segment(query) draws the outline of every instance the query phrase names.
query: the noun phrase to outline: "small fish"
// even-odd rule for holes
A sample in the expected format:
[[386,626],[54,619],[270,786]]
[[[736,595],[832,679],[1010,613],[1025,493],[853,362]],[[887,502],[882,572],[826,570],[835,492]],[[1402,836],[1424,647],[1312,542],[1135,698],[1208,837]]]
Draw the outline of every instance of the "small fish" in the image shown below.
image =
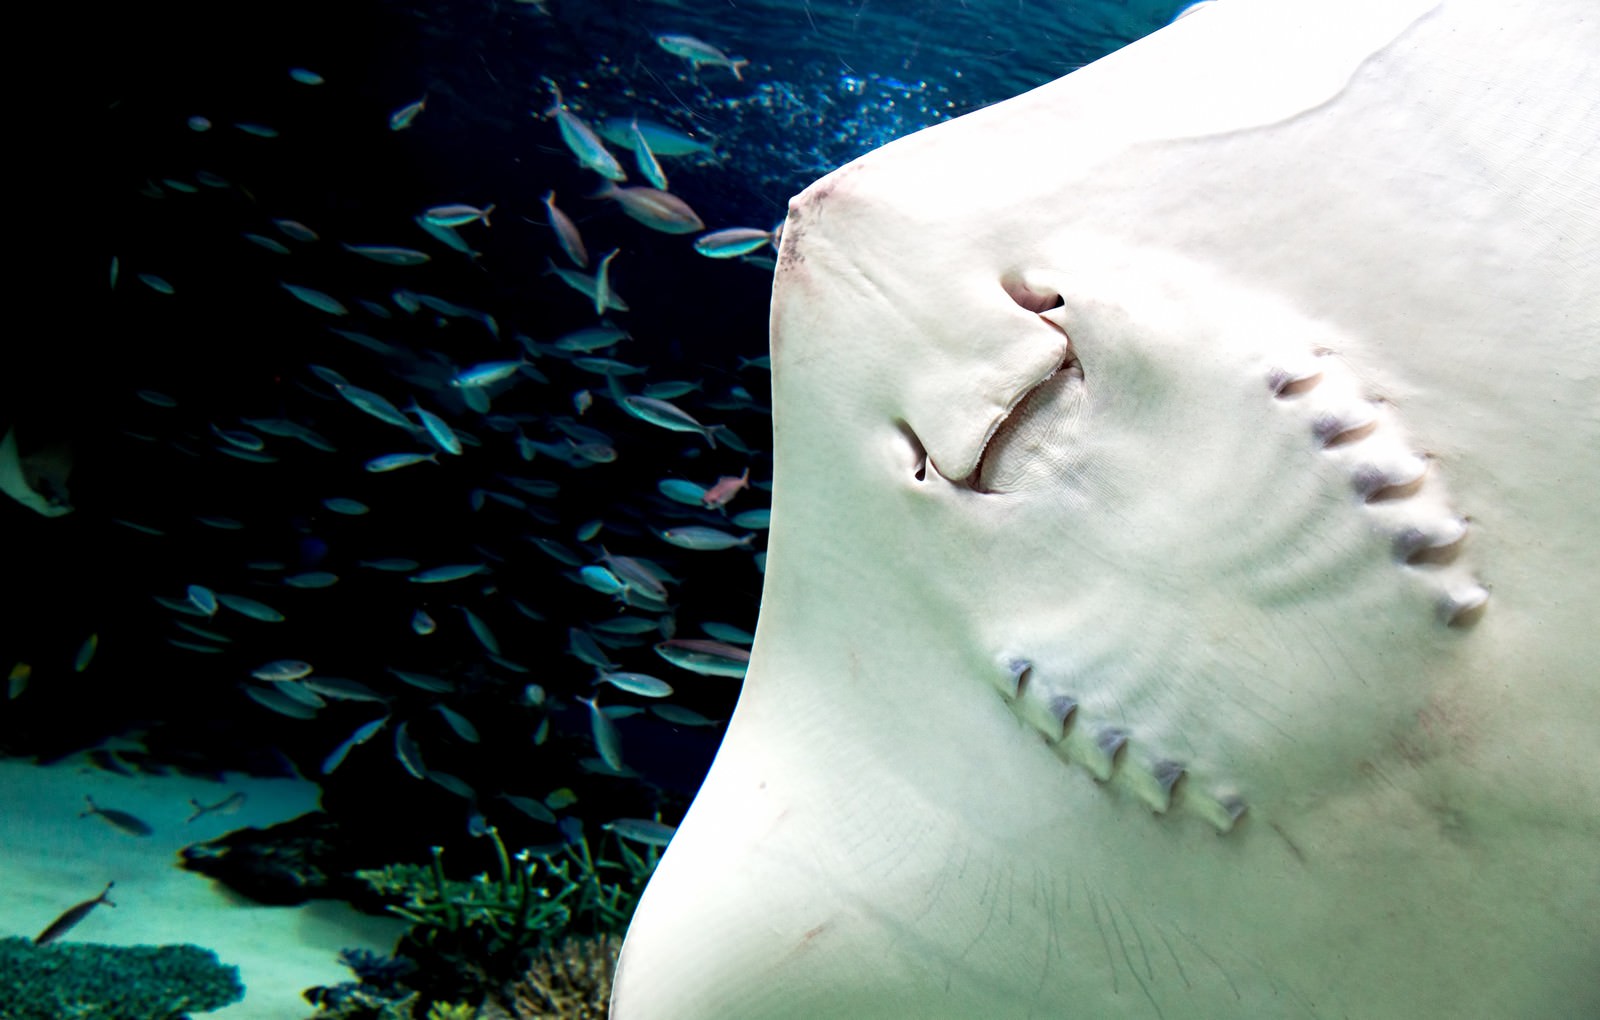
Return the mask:
[[298,83],[309,85],[319,85],[324,83],[325,79],[319,73],[303,68],[290,68],[288,73],[291,79]]
[[608,118],[599,124],[597,130],[607,140],[624,147],[632,147],[635,128],[645,138],[654,155],[671,157],[713,153],[713,147],[709,144],[668,126],[637,116]]
[[749,471],[747,467],[741,476],[722,476],[714,485],[707,489],[702,499],[703,505],[711,510],[725,507],[739,492],[749,487]]
[[670,723],[677,725],[704,727],[713,727],[721,724],[716,720],[710,719],[702,714],[675,704],[662,704],[652,705],[650,711],[657,716]]
[[198,133],[202,133],[210,130],[212,126],[212,122],[204,116],[195,115],[188,118],[186,122],[187,126],[193,131]]
[[458,606],[464,617],[470,629],[485,649],[492,654],[499,655],[501,648],[498,640],[485,622],[471,610],[464,606]]
[[370,415],[413,434],[417,429],[394,404],[379,394],[342,382],[333,384],[339,395],[354,406]]
[[428,770],[425,778],[466,800],[476,801],[476,793],[469,784],[455,775],[437,770]]
[[408,579],[417,583],[443,583],[462,579],[483,573],[488,569],[487,564],[477,563],[475,564],[447,565],[427,569],[414,574]]
[[588,389],[581,389],[573,394],[573,405],[576,412],[581,416],[592,407],[594,398],[592,392]]
[[551,82],[554,93],[554,102],[544,113],[545,118],[555,117],[563,141],[581,164],[611,181],[621,181],[626,179],[626,172],[595,131],[586,121],[566,109],[560,90]]
[[693,36],[678,34],[663,34],[656,37],[657,45],[666,52],[690,61],[693,71],[697,72],[702,65],[725,67],[732,72],[736,79],[742,81],[742,69],[750,64],[749,60],[741,58],[732,58],[718,48]]
[[284,615],[273,608],[259,601],[241,596],[218,593],[215,598],[221,605],[237,613],[265,622],[281,622],[285,620]]
[[407,730],[408,722],[402,722],[395,730],[395,754],[405,770],[418,779],[425,779],[427,771],[420,753],[420,749]]
[[250,674],[253,678],[266,682],[289,682],[300,679],[311,674],[314,668],[308,661],[283,659],[271,662],[259,667]]
[[248,241],[276,254],[285,255],[291,255],[291,250],[275,239],[258,234],[246,232],[241,235]]
[[501,793],[500,797],[534,820],[553,825],[556,823],[557,819],[554,813],[540,801],[530,798]]
[[591,629],[606,634],[629,635],[639,635],[659,631],[660,627],[659,621],[637,617],[624,616],[598,622],[590,625]]
[[601,258],[600,262],[595,275],[595,286],[593,296],[594,307],[597,315],[603,315],[612,302],[610,279],[610,266],[620,249],[613,249]]
[[619,771],[625,768],[622,756],[622,748],[620,735],[611,719],[604,713],[596,700],[578,697],[577,701],[588,706],[590,718],[592,735],[597,749],[608,767]]
[[771,231],[754,228],[734,227],[703,234],[693,244],[697,252],[710,258],[727,259],[754,253],[773,241],[773,235]]
[[587,353],[613,346],[621,341],[631,337],[627,331],[603,321],[600,325],[584,328],[564,334],[556,339],[553,344],[557,350],[575,353]]
[[338,767],[353,748],[365,742],[375,735],[390,718],[387,714],[361,726],[337,746],[323,761],[321,770],[324,775],[329,774]]
[[275,129],[268,126],[252,123],[234,123],[234,127],[244,133],[257,137],[269,139],[279,137],[279,132]]
[[659,534],[662,539],[681,548],[697,551],[714,551],[735,548],[748,548],[751,542],[756,536],[752,533],[739,537],[715,528],[697,525],[687,525],[664,529]]
[[136,277],[148,287],[158,293],[171,296],[176,292],[173,285],[163,278],[154,274],[140,273]]
[[326,697],[344,701],[362,701],[383,703],[388,699],[365,684],[347,678],[312,676],[305,678],[302,682],[304,686]]
[[423,98],[405,105],[397,109],[390,114],[388,120],[388,126],[391,131],[400,131],[409,128],[421,112],[425,109],[427,97]]
[[445,227],[429,222],[424,215],[414,216],[414,222],[428,234],[454,250],[466,255],[471,259],[477,259],[482,253],[473,249],[453,228]]
[[716,445],[715,434],[724,428],[719,425],[709,426],[703,425],[685,411],[675,405],[663,400],[635,395],[627,395],[619,401],[628,413],[639,419],[671,431],[682,432],[692,432],[700,434],[713,449]]
[[683,669],[701,674],[743,678],[748,670],[751,653],[747,650],[723,642],[692,639],[670,639],[654,646],[654,650],[665,660]]
[[580,268],[587,268],[589,261],[586,248],[576,225],[569,216],[555,205],[555,193],[552,189],[544,196],[543,201],[548,213],[550,226],[555,231],[559,245],[572,262]]
[[118,282],[120,270],[120,261],[118,257],[114,255],[111,258],[109,268],[109,281],[110,289],[115,289]]
[[636,187],[620,188],[608,181],[601,189],[589,197],[616,201],[625,214],[651,229],[670,234],[686,234],[704,230],[705,224],[685,201],[667,191],[651,187]]
[[431,256],[423,252],[403,247],[370,245],[358,245],[342,244],[346,250],[371,260],[385,264],[399,266],[417,266],[431,261]]
[[640,172],[655,188],[665,191],[668,187],[668,181],[665,173],[638,125],[637,118],[630,123],[630,144],[635,154],[635,162]]
[[666,847],[676,831],[676,826],[668,825],[657,821],[634,818],[620,818],[604,824],[603,828],[621,837],[655,847]]
[[584,584],[594,590],[603,594],[612,595],[619,593],[627,586],[609,570],[602,566],[590,565],[581,568],[579,572],[580,577]]
[[108,897],[109,892],[114,885],[114,881],[108,882],[101,894],[93,899],[82,902],[70,908],[62,914],[34,939],[34,945],[46,945],[58,939],[79,923],[97,906],[103,903],[109,906],[116,906]]
[[421,565],[416,561],[411,559],[395,557],[359,561],[358,565],[367,568],[389,572],[409,572],[417,569]]
[[456,373],[450,380],[450,386],[458,388],[482,388],[487,387],[516,375],[525,363],[521,361],[507,361],[482,362]]
[[474,724],[460,713],[442,703],[438,703],[433,706],[452,731],[464,741],[475,744],[480,742],[480,735]]
[[433,634],[437,628],[437,623],[432,616],[420,608],[414,611],[411,622],[412,630],[420,636],[427,636]]
[[211,423],[210,429],[214,434],[231,445],[243,450],[258,451],[264,449],[265,443],[259,436],[243,430],[223,429]]
[[730,518],[730,523],[739,528],[751,530],[765,530],[769,528],[771,512],[769,508],[761,508],[742,512]]
[[336,299],[321,291],[311,288],[280,281],[280,285],[298,300],[316,309],[332,315],[348,315],[349,309]]
[[324,571],[308,571],[284,577],[284,584],[301,589],[320,589],[330,587],[337,583],[339,579],[337,574]]
[[316,231],[300,222],[289,219],[273,219],[273,224],[285,235],[294,240],[306,243],[314,243],[320,241],[320,236]]
[[476,221],[481,221],[486,227],[490,226],[489,217],[495,208],[494,203],[482,208],[464,204],[447,204],[429,208],[422,215],[428,223],[441,227],[454,228]]
[[161,183],[171,190],[187,194],[194,194],[198,193],[198,187],[185,181],[168,178],[163,178]]
[[751,633],[741,628],[725,623],[712,621],[701,624],[701,629],[713,639],[731,644],[748,646],[753,643],[754,637]]
[[389,666],[388,671],[407,684],[419,689],[435,693],[445,693],[454,690],[453,685],[448,681],[430,674],[400,670]]
[[226,814],[234,813],[244,802],[247,796],[244,792],[238,791],[212,805],[203,805],[196,799],[190,798],[189,803],[196,810],[186,819],[186,823],[191,823],[206,815],[215,813]]
[[638,558],[612,554],[602,546],[602,561],[624,581],[630,589],[642,591],[657,599],[664,600],[669,596],[665,584],[674,580],[666,571]]
[[426,432],[430,438],[443,452],[453,455],[461,455],[464,449],[460,439],[450,425],[437,415],[423,408],[413,400],[408,410],[420,419]]
[[341,497],[330,497],[322,501],[324,507],[333,512],[350,516],[366,515],[370,509],[367,505],[357,500]]
[[399,453],[384,455],[368,460],[364,466],[366,471],[376,473],[385,473],[424,462],[438,463],[437,454],[433,452],[427,453]]
[[[592,299],[597,297],[597,279],[583,273],[557,266],[552,260],[547,260],[547,272],[554,274],[571,288]],[[629,307],[621,297],[609,289],[604,302],[607,308],[617,311],[628,311]]]
[[80,646],[74,658],[73,668],[77,672],[84,672],[90,664],[97,650],[99,641],[97,633],[91,633]]
[[569,631],[569,652],[581,661],[603,671],[613,671],[615,667],[593,636],[580,628],[572,627]]
[[667,498],[675,502],[691,506],[702,506],[707,490],[696,483],[687,480],[670,478],[660,480],[657,484],[658,491]]
[[102,808],[95,803],[91,796],[86,795],[85,799],[88,804],[88,809],[80,813],[79,818],[97,815],[118,828],[133,835],[142,836],[151,836],[154,831],[150,825],[129,813],[116,809]]
[[214,593],[208,588],[196,584],[192,584],[187,587],[186,595],[189,602],[205,616],[214,616],[218,609],[218,601]]
[[673,692],[671,685],[664,681],[646,674],[634,672],[601,672],[594,680],[594,684],[607,683],[619,689],[642,697],[657,698],[669,697]]

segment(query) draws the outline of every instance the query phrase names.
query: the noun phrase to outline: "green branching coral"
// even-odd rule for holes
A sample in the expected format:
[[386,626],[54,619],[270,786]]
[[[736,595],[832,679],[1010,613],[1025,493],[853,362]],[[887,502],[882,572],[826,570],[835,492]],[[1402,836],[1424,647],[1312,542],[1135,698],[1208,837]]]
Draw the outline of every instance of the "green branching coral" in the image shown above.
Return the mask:
[[0,1015],[9,1020],[173,1020],[221,1008],[243,998],[244,992],[236,967],[221,964],[214,952],[193,945],[117,946],[88,943],[54,943],[40,946],[23,937],[0,938]]
[[659,848],[644,845],[642,853],[621,839],[610,835],[598,855],[584,837],[547,854],[509,853],[497,831],[489,829],[499,867],[463,881],[446,876],[441,848],[436,848],[428,865],[397,865],[356,874],[381,895],[394,899],[387,908],[413,925],[402,939],[398,952],[422,965],[417,978],[406,981],[432,1003],[479,1002],[491,991],[525,975],[533,958],[570,936],[621,935],[659,858]]

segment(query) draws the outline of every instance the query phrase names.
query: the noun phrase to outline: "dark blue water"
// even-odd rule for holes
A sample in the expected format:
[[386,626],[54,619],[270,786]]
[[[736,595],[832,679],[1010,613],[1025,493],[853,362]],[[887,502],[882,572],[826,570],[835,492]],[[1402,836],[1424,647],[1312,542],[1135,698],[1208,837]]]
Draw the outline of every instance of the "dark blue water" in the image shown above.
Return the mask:
[[[577,165],[545,111],[558,84],[572,112],[587,119],[645,116],[703,139],[710,152],[665,161],[673,188],[711,228],[776,224],[789,197],[816,177],[883,142],[1042,84],[1165,23],[1174,5],[1013,2],[551,2],[171,5],[52,15],[20,28],[45,70],[12,99],[19,182],[12,199],[13,313],[35,323],[8,336],[0,427],[15,428],[25,454],[63,443],[71,449],[70,514],[51,519],[1,500],[9,599],[0,668],[26,662],[32,677],[0,710],[0,754],[54,759],[125,736],[141,748],[99,758],[110,767],[320,772],[322,758],[357,726],[386,711],[414,735],[429,766],[472,785],[472,800],[403,771],[387,730],[324,780],[328,802],[404,853],[464,837],[474,810],[524,844],[556,836],[495,798],[572,787],[580,797],[569,813],[592,825],[621,814],[677,820],[709,762],[721,729],[677,726],[645,711],[617,719],[630,776],[599,771],[586,706],[596,668],[571,654],[569,632],[626,613],[531,540],[557,540],[587,564],[608,551],[653,559],[674,576],[670,612],[645,613],[661,630],[608,651],[618,667],[668,678],[677,704],[725,721],[739,681],[678,671],[650,650],[665,633],[698,638],[705,620],[754,628],[760,593],[759,530],[747,550],[685,551],[659,539],[660,528],[692,522],[736,531],[723,514],[663,500],[660,479],[771,478],[767,373],[742,361],[764,355],[769,272],[762,264],[701,258],[686,237],[652,231],[589,196],[600,178]],[[538,346],[597,320],[591,303],[544,271],[559,254],[539,199],[553,188],[595,253],[618,250],[612,280],[632,309],[613,318],[634,337],[611,353],[643,372],[608,380]],[[413,399],[471,438],[465,454],[380,475],[362,468],[371,457],[430,447],[343,401],[312,364],[407,407]],[[284,657],[380,690],[388,705],[330,700],[309,719],[290,718],[249,698],[250,670]],[[700,384],[676,402],[703,422],[727,425],[742,442],[734,448],[655,428],[624,413],[613,396],[669,379]],[[490,416],[468,407],[446,381],[459,367],[529,355],[540,376],[496,387]],[[425,236],[411,220],[430,205],[494,203],[492,222],[459,231],[481,255],[470,260]],[[225,611],[209,621],[161,605],[196,584],[269,603],[285,619],[269,623]],[[750,62],[739,79],[720,66],[693,70],[653,41],[664,32],[697,35]],[[433,587],[360,564],[381,557],[487,565],[481,576]],[[600,464],[526,452],[516,437],[561,446],[580,427],[599,431],[616,458]],[[348,253],[340,243],[403,245],[432,255],[423,267],[382,266]],[[292,422],[328,439],[331,452],[248,425],[244,419]],[[474,314],[404,311],[396,289],[437,296]],[[350,310],[335,317],[293,299],[283,282],[324,291]],[[267,462],[237,459],[216,430],[254,433]],[[387,666],[446,677],[449,693],[428,693],[394,680]],[[474,745],[452,735],[436,704],[470,717],[484,738]],[[389,130],[392,111],[426,96],[427,107],[407,131]],[[332,588],[293,588],[284,578],[313,569],[338,575]],[[493,660],[459,607],[483,619],[502,646]],[[371,512],[347,517],[322,505],[330,496],[360,500]],[[297,242],[273,224],[279,218],[307,224],[321,239]],[[730,512],[765,507],[769,492],[741,492]],[[647,700],[607,690],[606,703],[648,709]],[[82,671],[73,657],[92,634],[99,648]],[[429,636],[410,627],[418,608],[438,620]],[[530,496],[516,480],[554,484],[555,496]],[[274,238],[287,256],[246,241],[244,232]],[[329,330],[355,331],[383,345],[379,351]],[[322,84],[292,81],[290,68],[312,69]],[[583,389],[594,401],[580,417],[573,399]],[[270,126],[270,139],[234,125]]]

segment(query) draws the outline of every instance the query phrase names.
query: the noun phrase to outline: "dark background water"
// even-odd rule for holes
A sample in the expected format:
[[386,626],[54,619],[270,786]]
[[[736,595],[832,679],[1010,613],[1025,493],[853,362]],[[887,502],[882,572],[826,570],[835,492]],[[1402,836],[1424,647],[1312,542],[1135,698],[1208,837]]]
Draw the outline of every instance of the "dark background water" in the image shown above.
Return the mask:
[[[25,448],[61,440],[73,448],[72,515],[50,520],[0,500],[8,579],[0,667],[26,661],[34,676],[20,698],[0,702],[0,753],[56,758],[122,736],[127,766],[306,771],[379,707],[335,702],[307,721],[277,716],[240,693],[250,670],[271,659],[298,658],[390,693],[394,723],[407,719],[429,765],[472,783],[482,812],[527,842],[552,836],[492,798],[572,786],[590,823],[621,814],[678,818],[709,762],[721,730],[671,726],[645,713],[618,721],[635,778],[608,777],[580,764],[595,755],[585,706],[594,670],[568,653],[568,631],[621,611],[527,541],[555,538],[592,559],[599,550],[655,558],[681,579],[673,599],[681,637],[714,619],[754,628],[761,578],[749,551],[684,552],[651,533],[672,522],[726,523],[659,498],[658,479],[771,478],[766,374],[739,361],[764,355],[769,274],[759,266],[700,258],[685,237],[653,232],[588,196],[600,181],[577,165],[548,119],[552,80],[581,117],[645,115],[709,141],[713,154],[667,162],[673,187],[712,228],[776,224],[789,197],[819,175],[892,138],[1038,86],[1166,23],[1174,3],[910,2],[722,2],[358,3],[169,4],[27,11],[15,31],[31,69],[11,93],[10,308],[0,395],[0,427],[16,426]],[[703,421],[729,424],[751,452],[718,448],[629,419],[604,395],[604,380],[553,357],[537,362],[549,383],[523,382],[494,400],[495,413],[521,415],[529,437],[557,441],[579,388],[601,395],[580,422],[610,436],[617,460],[587,467],[520,457],[512,436],[489,427],[438,384],[451,367],[522,355],[516,333],[542,342],[595,321],[592,306],[543,271],[557,252],[539,200],[551,188],[580,223],[592,254],[619,249],[612,278],[633,309],[615,318],[635,335],[615,356],[647,370],[626,386],[677,378],[704,383],[679,403]],[[467,802],[400,770],[387,732],[354,753],[326,787],[335,806],[390,834],[397,853],[464,833]],[[367,458],[420,446],[335,397],[306,367],[322,364],[404,406],[414,397],[481,441],[464,456],[383,475],[362,470]],[[725,721],[738,681],[678,672],[642,646],[614,651],[619,666],[669,678],[678,703]],[[211,428],[238,429],[244,417],[293,419],[331,439],[332,454],[268,435],[269,464],[227,457]],[[471,261],[432,242],[410,222],[421,209],[445,202],[495,203],[493,226],[461,230],[483,256]],[[283,623],[181,617],[153,600],[181,597],[190,583],[261,599],[285,613]],[[384,555],[435,563],[488,562],[491,574],[434,590],[357,564]],[[694,34],[750,61],[741,81],[722,68],[691,69],[652,41],[659,32]],[[408,286],[495,316],[500,339],[476,320],[401,313],[387,295]],[[521,510],[495,502],[473,509],[475,489],[514,493],[507,476],[557,482],[561,495]],[[350,256],[338,243],[411,245],[434,254],[428,266],[395,269]],[[469,606],[492,627],[519,672],[488,660],[455,606]],[[451,677],[457,689],[442,699],[393,682],[388,665]],[[177,648],[175,618],[226,633],[216,655]],[[319,288],[353,308],[337,320],[294,300],[280,282]],[[442,700],[480,725],[482,744],[454,739],[431,706]],[[281,577],[312,568],[340,575],[328,590],[289,589]],[[388,130],[388,114],[426,94],[428,107],[408,131]],[[330,326],[366,332],[401,352],[383,356],[328,332]],[[296,244],[270,225],[278,217],[310,224],[322,240]],[[372,505],[365,517],[330,514],[319,501],[339,495]],[[275,237],[295,252],[280,256],[242,240],[245,230]],[[440,622],[426,638],[408,627],[418,606]],[[72,656],[91,633],[100,649],[81,673]],[[138,282],[137,273],[156,273],[176,289],[165,296]],[[266,140],[234,129],[235,122],[271,125],[280,135]],[[606,530],[586,545],[573,532],[595,518]],[[731,510],[764,506],[767,492],[744,492]],[[324,85],[294,83],[290,67],[316,70]],[[138,399],[140,388],[174,397],[175,409]],[[542,709],[521,696],[529,682],[550,693]],[[389,319],[359,309],[358,298],[388,303]],[[183,191],[203,171],[228,183]],[[204,515],[238,522],[226,530],[196,520]],[[550,739],[531,740],[547,716]]]

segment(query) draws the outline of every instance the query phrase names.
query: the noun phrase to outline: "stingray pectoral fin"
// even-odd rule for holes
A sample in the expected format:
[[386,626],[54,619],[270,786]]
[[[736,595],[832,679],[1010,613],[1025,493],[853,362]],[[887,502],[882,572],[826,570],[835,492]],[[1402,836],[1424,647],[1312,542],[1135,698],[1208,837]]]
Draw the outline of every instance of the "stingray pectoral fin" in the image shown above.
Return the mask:
[[1227,0],[1043,89],[894,142],[823,179],[790,203],[773,293],[774,506],[760,621],[741,698],[716,761],[642,899],[619,960],[614,1020],[688,1020],[1354,1017],[1382,1019],[1600,1016],[1600,700],[1593,498],[1600,489],[1600,285],[1600,24],[1589,1]]

